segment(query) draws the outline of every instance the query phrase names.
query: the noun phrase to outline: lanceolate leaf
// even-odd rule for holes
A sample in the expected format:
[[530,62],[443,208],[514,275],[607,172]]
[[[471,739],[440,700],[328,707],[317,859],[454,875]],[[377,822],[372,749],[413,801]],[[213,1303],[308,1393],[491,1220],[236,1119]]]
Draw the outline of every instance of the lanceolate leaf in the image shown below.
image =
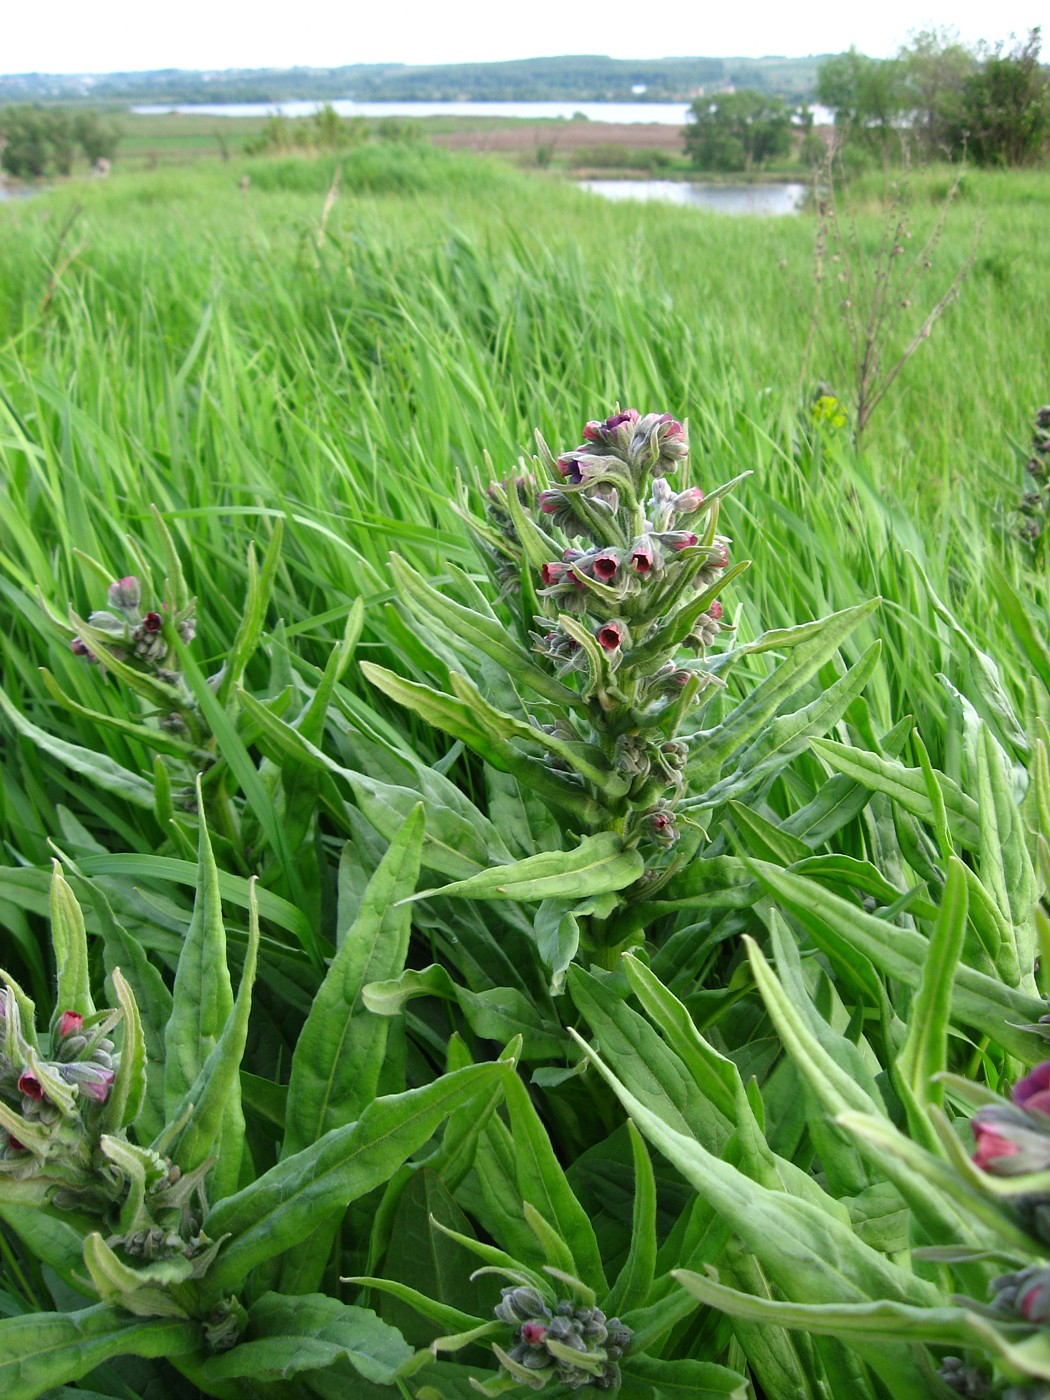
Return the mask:
[[58,979],[56,1005],[54,1016],[55,1021],[67,1010],[74,1010],[85,1016],[93,1015],[95,1008],[91,997],[87,942],[83,913],[72,890],[63,876],[59,862],[55,859],[52,863],[52,877],[50,895],[51,930]]
[[244,1136],[244,1123],[240,1099],[240,1065],[246,1043],[252,991],[255,978],[260,934],[253,879],[249,886],[249,938],[237,997],[220,1035],[186,1097],[170,1114],[176,1122],[192,1105],[192,1115],[170,1151],[184,1171],[192,1171],[214,1154],[217,1160],[208,1177],[209,1195],[213,1201],[234,1190],[239,1178]]
[[287,1381],[305,1371],[321,1370],[347,1360],[358,1374],[377,1385],[390,1386],[398,1369],[413,1355],[400,1333],[366,1308],[351,1306],[319,1293],[290,1297],[268,1292],[249,1308],[249,1335],[230,1351],[210,1357],[193,1371],[196,1384],[243,1379],[259,1384]]
[[153,784],[126,769],[103,753],[64,741],[40,729],[19,712],[0,687],[0,707],[18,732],[31,741],[35,748],[57,760],[72,771],[102,789],[145,811],[152,811],[154,804]]
[[194,910],[176,971],[172,1010],[165,1037],[165,1104],[168,1123],[174,1121],[175,1113],[197,1081],[204,1064],[217,1043],[233,1007],[233,994],[228,966],[217,869],[203,813],[203,802],[198,778],[197,791],[200,815],[197,882]]
[[425,822],[422,804],[418,804],[396,837],[368,885],[357,918],[342,939],[297,1042],[291,1069],[286,1122],[285,1153],[295,1153],[321,1138],[325,1132],[354,1120],[375,1096],[390,1029],[389,1019],[368,1012],[360,997],[367,982],[392,978],[402,971],[408,947],[412,910],[402,902],[416,888]]
[[731,754],[762,729],[792,695],[799,691],[835,653],[854,628],[878,605],[874,601],[829,616],[818,623],[769,635],[764,640],[768,645],[791,646],[788,656],[733,709],[723,722],[713,729],[690,737],[694,756],[686,770],[700,788],[710,786]]
[[[844,967],[855,965],[858,954],[885,974],[917,988],[929,953],[929,942],[921,934],[877,918],[806,878],[764,863],[748,862],[749,866],[801,922],[815,942]],[[1039,998],[1008,987],[993,978],[960,965],[956,973],[953,1000],[953,1019],[981,1030],[1029,1065],[1040,1057],[1042,1042],[1022,1028],[1043,1016],[1046,1006]]]
[[469,878],[438,889],[421,892],[413,897],[419,899],[439,894],[444,896],[535,901],[562,898],[577,898],[621,890],[639,878],[644,871],[644,860],[637,850],[624,850],[621,839],[614,833],[603,832],[584,839],[574,850],[541,853],[512,864],[491,868]]
[[135,1318],[107,1305],[100,1305],[72,1313],[33,1312],[20,1317],[0,1319],[0,1392],[6,1400],[37,1400],[43,1393],[83,1377],[106,1361],[118,1356],[173,1357],[195,1352],[203,1341],[198,1323]]
[[333,1213],[388,1179],[403,1161],[426,1142],[449,1113],[501,1077],[509,1066],[499,1062],[461,1069],[419,1089],[373,1101],[356,1122],[330,1132],[316,1144],[284,1159],[249,1186],[213,1207],[203,1225],[211,1239],[232,1235],[205,1279],[209,1294],[217,1298],[241,1288],[250,1269],[290,1249]]

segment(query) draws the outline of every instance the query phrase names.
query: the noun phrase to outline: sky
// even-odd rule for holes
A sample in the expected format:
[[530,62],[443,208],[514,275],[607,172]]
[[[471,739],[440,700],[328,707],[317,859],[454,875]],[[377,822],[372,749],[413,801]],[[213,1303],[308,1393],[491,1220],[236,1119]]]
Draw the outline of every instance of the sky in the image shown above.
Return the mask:
[[568,54],[601,54],[616,57],[803,55],[840,52],[853,45],[873,57],[891,56],[916,28],[953,25],[964,42],[1007,40],[1012,32],[1022,37],[1038,20],[1037,6],[1017,0],[1002,0],[992,8],[983,0],[888,0],[858,6],[838,0],[759,0],[737,5],[697,0],[529,0],[524,4],[498,0],[303,0],[277,5],[270,0],[177,0],[174,4],[145,0],[53,0],[41,6],[6,0],[0,31],[0,73],[46,72],[71,73],[172,68],[209,69],[304,66],[335,67],[351,63],[397,62],[415,64],[491,61]]

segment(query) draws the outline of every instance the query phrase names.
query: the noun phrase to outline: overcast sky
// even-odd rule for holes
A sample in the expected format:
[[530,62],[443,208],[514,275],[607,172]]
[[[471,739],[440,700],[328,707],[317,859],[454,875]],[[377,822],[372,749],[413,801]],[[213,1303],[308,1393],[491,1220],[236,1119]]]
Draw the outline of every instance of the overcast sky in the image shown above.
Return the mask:
[[4,0],[0,22],[0,72],[95,72],[176,67],[199,69],[390,62],[417,64],[486,61],[565,54],[601,54],[619,57],[798,55],[841,52],[852,44],[872,56],[889,56],[919,27],[954,24],[965,42],[1006,40],[1012,32],[1022,36],[1039,20],[1031,3],[1003,0],[993,6],[973,0],[888,0],[859,6],[832,0],[730,4],[699,0],[639,0],[631,6],[611,0],[391,0],[295,0],[293,4],[220,0],[51,0],[41,5]]

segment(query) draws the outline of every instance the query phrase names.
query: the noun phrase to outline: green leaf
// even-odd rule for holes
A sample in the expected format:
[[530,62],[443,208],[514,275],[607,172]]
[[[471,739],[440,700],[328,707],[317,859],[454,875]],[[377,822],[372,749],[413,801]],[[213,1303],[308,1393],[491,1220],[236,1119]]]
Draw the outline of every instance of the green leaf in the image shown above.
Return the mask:
[[119,968],[115,967],[111,975],[115,995],[122,1014],[122,1038],[118,1068],[100,1119],[101,1132],[116,1133],[136,1120],[145,1096],[147,1084],[145,1043],[139,1010],[132,989],[122,976]]
[[505,1044],[518,1034],[523,1037],[524,1053],[528,1059],[560,1058],[564,1053],[564,1040],[556,1024],[543,1019],[533,1000],[514,988],[498,987],[475,993],[455,983],[444,966],[435,964],[419,971],[410,969],[396,979],[365,985],[362,996],[364,1004],[374,1014],[388,1016],[399,1015],[407,1001],[420,996],[434,996],[457,1003],[471,1028],[480,1037]]
[[515,1147],[518,1185],[522,1202],[535,1208],[558,1233],[570,1249],[571,1272],[597,1293],[607,1289],[598,1243],[589,1218],[574,1194],[557,1159],[546,1131],[524,1085],[516,1075],[509,1075],[504,1083],[510,1127]]
[[[909,768],[895,760],[888,760],[862,749],[825,739],[813,739],[810,744],[814,752],[832,767],[874,792],[882,792],[923,821],[933,823],[937,816],[931,803],[922,770]],[[935,775],[942,791],[945,810],[953,839],[967,850],[976,850],[979,839],[978,804],[943,773]]]
[[533,901],[561,898],[576,898],[618,891],[635,882],[644,871],[644,860],[637,850],[624,850],[621,838],[612,832],[601,832],[583,840],[574,850],[544,852],[511,864],[491,868],[471,877],[437,889],[420,892],[412,898],[419,899],[439,894],[445,896]]
[[362,990],[369,982],[397,977],[403,968],[409,945],[411,909],[403,902],[414,889],[418,877],[425,822],[423,806],[418,802],[368,884],[354,924],[344,934],[298,1039],[290,1072],[284,1153],[295,1153],[319,1139],[325,1132],[354,1120],[375,1096],[387,1047],[390,1021],[369,1011],[362,1001]]
[[974,1345],[974,1335],[971,1329],[971,1314],[961,1307],[923,1307],[885,1300],[856,1304],[810,1304],[752,1297],[720,1285],[715,1279],[685,1270],[675,1270],[672,1275],[688,1292],[705,1305],[751,1320],[791,1328],[801,1328],[818,1335],[838,1336],[853,1341],[862,1337],[894,1343],[906,1337],[941,1345]]
[[242,1379],[263,1385],[287,1381],[305,1371],[319,1370],[347,1360],[358,1374],[378,1385],[391,1385],[398,1370],[411,1358],[412,1351],[399,1332],[367,1309],[349,1305],[320,1293],[290,1297],[268,1292],[249,1308],[247,1330],[241,1341],[229,1351],[208,1358],[194,1372],[197,1384]]
[[258,912],[253,896],[255,879],[249,883],[249,934],[243,969],[236,999],[219,1036],[192,1086],[169,1116],[176,1122],[192,1107],[190,1119],[169,1150],[184,1172],[193,1171],[214,1155],[216,1160],[208,1178],[209,1194],[213,1201],[233,1191],[239,1180],[244,1139],[244,1121],[240,1098],[240,1066],[246,1044],[252,993],[256,972],[260,936]]
[[[929,952],[929,941],[916,931],[881,920],[807,879],[767,864],[747,861],[748,865],[797,918],[817,944],[842,967],[856,967],[858,957],[867,960],[887,976],[894,977],[913,988],[918,986]],[[995,979],[960,965],[956,973],[953,997],[953,1019],[982,1031],[1030,1065],[1040,1056],[1040,1041],[1022,1026],[1038,1021],[1045,1008],[1041,999],[1010,988]]]
[[[493,766],[515,776],[549,801],[570,811],[583,825],[594,826],[601,820],[602,810],[597,802],[571,780],[551,770],[541,759],[527,756],[505,739],[484,727],[472,704],[449,696],[429,686],[402,678],[393,672],[368,662],[361,662],[361,669],[372,684],[395,701],[418,714],[430,724],[466,744]],[[508,716],[507,720],[514,724],[519,723]]]
[[408,1156],[426,1143],[449,1113],[500,1078],[508,1068],[500,1062],[464,1068],[419,1089],[374,1100],[354,1123],[327,1133],[319,1142],[283,1160],[237,1194],[218,1203],[207,1215],[203,1228],[212,1239],[232,1235],[206,1277],[206,1287],[214,1298],[242,1288],[249,1270],[293,1247],[330,1215],[387,1180]]
[[283,518],[279,516],[274,519],[274,526],[260,572],[256,564],[254,545],[249,543],[247,558],[247,593],[244,612],[236,635],[226,658],[217,690],[218,703],[224,707],[238,686],[246,668],[260,641],[279,563],[284,524]]
[[632,1382],[642,1384],[648,1388],[645,1393],[655,1400],[717,1400],[748,1400],[750,1389],[748,1381],[737,1373],[715,1363],[688,1359],[669,1360],[641,1354],[636,1356],[628,1352],[621,1364],[621,1371],[626,1382],[625,1391]]
[[106,755],[59,739],[34,725],[14,707],[4,691],[0,688],[0,708],[18,732],[32,743],[35,748],[53,758],[77,775],[88,779],[91,784],[118,797],[141,810],[152,811],[154,806],[154,791],[152,783],[126,769]]
[[655,1177],[651,1161],[643,1140],[634,1123],[628,1122],[634,1169],[634,1190],[631,1243],[628,1256],[608,1296],[601,1304],[607,1316],[618,1316],[645,1303],[653,1283],[657,1254],[657,1201]]
[[916,1102],[923,1106],[943,1103],[943,1087],[935,1077],[947,1069],[948,1040],[953,987],[962,952],[966,929],[967,891],[965,868],[957,858],[951,857],[939,916],[929,942],[927,959],[922,969],[919,987],[909,1009],[909,1024],[904,1044],[896,1058],[896,1070],[907,1083]]
[[176,1357],[195,1352],[202,1342],[198,1323],[130,1317],[104,1304],[76,1312],[64,1313],[29,1313],[23,1316],[0,1320],[0,1392],[6,1400],[37,1400],[44,1392],[83,1377],[107,1360],[121,1356]]
[[[750,646],[738,650],[745,652],[775,648],[791,648],[789,655],[735,707],[717,727],[688,737],[694,756],[686,770],[698,788],[703,789],[716,779],[730,756],[767,725],[783,704],[800,691],[835,653],[856,626],[878,606],[878,599],[834,614],[817,622],[769,633]],[[736,653],[730,652],[727,659],[732,660]]]
[[502,623],[454,601],[432,587],[414,570],[397,556],[391,556],[391,568],[402,594],[421,622],[436,619],[443,623],[457,642],[482,652],[493,659],[512,677],[545,698],[559,704],[572,704],[578,700],[578,695],[534,663],[529,656],[514,640]]
[[90,709],[74,700],[63,691],[54,677],[46,668],[41,668],[40,675],[45,687],[50,695],[68,712],[89,721],[94,725],[115,730],[157,752],[185,760],[206,761],[209,757],[206,752],[162,729],[133,722],[124,717]]
[[226,936],[223,922],[217,869],[203,812],[200,778],[197,779],[197,799],[200,812],[197,881],[193,913],[176,969],[171,1016],[166,1030],[164,1078],[166,1122],[174,1122],[209,1057],[215,1048],[233,1008],[233,992],[227,963]]
[[53,860],[50,896],[51,933],[57,971],[57,990],[55,1011],[52,1020],[52,1031],[65,1010],[74,1010],[86,1017],[94,1014],[95,1008],[91,996],[87,941],[83,914],[75,895],[63,876],[59,860]]
[[754,1253],[773,1284],[792,1300],[868,1302],[874,1297],[925,1305],[935,1297],[937,1290],[859,1242],[846,1224],[811,1201],[760,1185],[706,1150],[697,1142],[671,1128],[630,1093],[576,1033],[570,1031],[647,1138],[674,1164],[696,1190],[729,1222],[746,1247]]
[[700,799],[687,799],[685,806],[709,807],[754,789],[805,749],[812,738],[825,733],[838,722],[873,674],[881,652],[881,641],[875,641],[865,652],[857,663],[807,705],[794,712],[780,715],[768,721],[751,744],[737,755],[735,770],[705,792]]

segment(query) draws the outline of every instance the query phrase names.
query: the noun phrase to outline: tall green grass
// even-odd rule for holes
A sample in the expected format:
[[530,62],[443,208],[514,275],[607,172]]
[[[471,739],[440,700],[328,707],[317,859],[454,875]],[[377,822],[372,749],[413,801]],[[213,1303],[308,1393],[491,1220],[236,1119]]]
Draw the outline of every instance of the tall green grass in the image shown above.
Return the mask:
[[[96,556],[117,575],[129,566],[124,534],[141,535],[152,502],[174,522],[200,603],[206,666],[229,646],[249,538],[264,541],[279,514],[289,525],[276,608],[305,660],[318,662],[356,595],[369,603],[366,644],[379,654],[391,642],[385,555],[394,546],[433,572],[473,559],[453,507],[458,482],[476,496],[487,480],[486,452],[500,475],[510,470],[537,422],[552,442],[604,402],[689,413],[697,474],[706,483],[753,471],[728,512],[737,552],[756,558],[738,621],[743,633],[881,595],[886,660],[873,696],[883,727],[910,711],[940,724],[953,702],[934,674],[955,664],[908,551],[1019,692],[1028,667],[990,607],[985,564],[995,558],[1039,609],[1045,600],[1011,539],[1006,516],[1020,488],[1022,445],[1033,408],[1045,397],[1045,326],[1050,321],[1045,176],[967,175],[929,277],[945,280],[966,254],[976,218],[984,220],[979,255],[960,297],[877,413],[860,462],[841,431],[818,447],[799,370],[811,303],[812,219],[736,220],[662,206],[612,204],[539,177],[524,177],[492,161],[423,148],[365,147],[337,162],[285,160],[112,178],[0,210],[0,422],[5,682],[15,702],[86,742],[84,726],[52,713],[34,669],[46,663],[84,700],[99,682],[65,655],[34,599],[85,611],[95,604],[77,550]],[[9,793],[3,817],[8,842],[23,858],[43,859],[45,827]],[[916,181],[916,227],[932,221],[946,176]],[[51,778],[24,752],[22,777],[40,792],[29,808],[47,813]],[[879,218],[870,186],[858,190],[858,238],[876,238]]]

